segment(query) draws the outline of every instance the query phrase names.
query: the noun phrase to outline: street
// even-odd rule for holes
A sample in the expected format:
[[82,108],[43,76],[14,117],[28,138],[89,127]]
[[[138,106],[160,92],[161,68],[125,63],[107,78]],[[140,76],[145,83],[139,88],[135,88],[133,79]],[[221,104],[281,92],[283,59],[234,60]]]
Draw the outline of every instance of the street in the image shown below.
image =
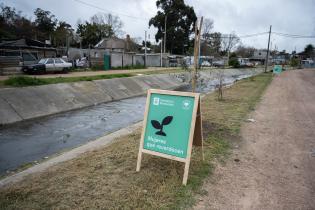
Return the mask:
[[229,161],[216,167],[214,175],[209,178],[203,188],[207,192],[206,196],[199,197],[199,201],[193,209],[293,209],[315,209],[315,203],[315,114],[315,70],[296,70],[285,72],[279,76],[275,76],[271,84],[267,89],[259,105],[249,118],[253,118],[255,122],[245,122],[241,131],[242,143],[234,148]]

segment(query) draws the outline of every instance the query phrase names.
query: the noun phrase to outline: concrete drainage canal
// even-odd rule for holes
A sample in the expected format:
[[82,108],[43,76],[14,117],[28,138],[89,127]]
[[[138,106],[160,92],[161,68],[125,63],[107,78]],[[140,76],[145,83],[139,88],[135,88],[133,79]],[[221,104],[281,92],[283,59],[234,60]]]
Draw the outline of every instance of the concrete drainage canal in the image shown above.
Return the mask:
[[[102,136],[133,124],[142,120],[146,97],[142,96],[102,104],[74,111],[54,115],[33,120],[15,123],[11,125],[0,127],[0,175],[5,175],[18,168],[30,164],[35,164],[41,160],[83,144]],[[199,82],[198,91],[204,93],[214,91],[216,86],[220,81],[210,76]],[[228,75],[224,76],[224,85],[232,85],[235,81],[251,76],[251,74],[244,74]],[[184,80],[184,76],[176,75],[177,79]],[[191,87],[187,86],[181,91],[189,91]]]

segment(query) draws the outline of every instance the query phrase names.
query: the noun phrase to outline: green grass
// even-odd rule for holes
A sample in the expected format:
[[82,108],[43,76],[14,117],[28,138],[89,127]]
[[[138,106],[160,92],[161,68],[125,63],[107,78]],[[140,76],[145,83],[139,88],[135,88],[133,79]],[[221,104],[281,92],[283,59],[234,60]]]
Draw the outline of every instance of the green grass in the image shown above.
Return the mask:
[[179,209],[191,207],[194,203],[196,194],[206,195],[207,191],[200,190],[204,180],[211,175],[215,166],[215,160],[225,161],[228,156],[231,144],[241,141],[240,128],[248,113],[254,109],[263,92],[272,79],[271,74],[261,74],[253,80],[248,79],[240,81],[230,88],[224,89],[222,101],[218,101],[215,93],[205,96],[202,100],[202,107],[205,161],[202,161],[200,148],[194,148],[192,156],[188,182],[187,186],[182,186],[182,177],[184,169],[184,164],[166,159],[144,154],[140,172],[135,172],[139,141],[141,133],[140,129],[132,134],[121,137],[111,145],[92,152],[86,153],[77,158],[55,166],[42,173],[31,175],[27,179],[0,190],[0,209],[46,209],[83,208],[94,209],[98,208],[115,209]]
[[148,69],[143,65],[132,65],[134,66],[130,65],[126,65],[128,66],[118,67],[111,67],[111,70],[121,70],[136,69]]
[[131,74],[113,74],[109,75],[99,75],[93,76],[73,77],[66,77],[46,78],[40,78],[25,76],[13,76],[6,80],[2,81],[5,86],[21,87],[28,86],[34,86],[51,84],[62,83],[76,82],[83,81],[90,81],[104,79],[108,79],[125,77],[129,77],[134,76]]

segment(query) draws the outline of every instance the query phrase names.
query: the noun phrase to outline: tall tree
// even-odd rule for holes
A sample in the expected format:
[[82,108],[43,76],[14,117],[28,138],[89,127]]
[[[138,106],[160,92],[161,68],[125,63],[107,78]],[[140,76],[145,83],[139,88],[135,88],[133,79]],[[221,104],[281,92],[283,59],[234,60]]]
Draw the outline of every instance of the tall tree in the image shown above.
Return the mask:
[[238,44],[240,43],[240,39],[233,31],[231,34],[227,34],[222,36],[221,39],[221,46],[222,54],[225,55],[233,50],[237,45]]
[[203,24],[202,30],[202,34],[201,34],[203,39],[208,42],[210,42],[211,37],[210,34],[211,36],[211,31],[213,28],[214,21],[212,19],[206,18],[205,17]]
[[16,11],[16,9],[8,6],[3,5],[5,4],[0,4],[0,38],[3,39],[8,38],[6,39],[27,38],[31,38],[33,34],[35,28],[33,23],[28,19],[24,16],[22,14],[20,11]]
[[102,13],[98,13],[94,15],[93,15],[90,20],[91,22],[96,24],[99,25],[106,25],[110,26],[114,36],[120,37],[124,35],[125,34],[123,30],[122,31],[123,26],[123,23],[119,17],[111,14],[109,13],[106,14]]
[[50,39],[52,34],[54,31],[58,21],[55,17],[50,11],[46,11],[39,8],[37,8],[34,12],[35,17],[36,15],[35,24],[38,32],[38,36],[37,38],[42,41],[43,41],[46,39]]
[[314,46],[312,44],[308,44],[305,48],[304,50],[304,54],[309,58],[313,58],[315,53],[314,50]]
[[157,15],[150,19],[149,26],[154,25],[158,30],[155,36],[156,42],[163,39],[165,30],[165,16],[167,21],[166,26],[166,49],[170,52],[176,54],[185,54],[186,50],[190,47],[192,42],[191,43],[189,39],[194,30],[194,24],[197,19],[196,15],[194,11],[193,7],[186,5],[183,0],[159,0],[155,3],[158,9]]
[[81,38],[83,47],[87,47],[90,45],[88,44],[95,45],[102,39],[105,38],[112,37],[114,33],[113,32],[110,26],[106,24],[99,25],[95,23],[90,23],[86,21],[85,23],[78,24],[77,33]]
[[255,48],[253,47],[246,47],[242,45],[240,45],[240,47],[239,45],[235,51],[236,55],[239,56],[243,57],[244,58],[248,58],[253,56],[254,54]]
[[54,45],[57,46],[66,46],[68,41],[69,44],[73,36],[73,30],[70,24],[67,23],[63,21],[59,21],[58,25],[55,30],[54,35]]
[[90,22],[86,20],[83,24],[80,20],[77,28],[77,33],[81,38],[83,47],[88,47],[89,44],[94,45],[98,43],[101,39],[115,36],[119,36],[123,34],[122,28],[123,24],[119,17],[111,15],[112,14],[103,14],[99,13],[94,15],[90,18]]

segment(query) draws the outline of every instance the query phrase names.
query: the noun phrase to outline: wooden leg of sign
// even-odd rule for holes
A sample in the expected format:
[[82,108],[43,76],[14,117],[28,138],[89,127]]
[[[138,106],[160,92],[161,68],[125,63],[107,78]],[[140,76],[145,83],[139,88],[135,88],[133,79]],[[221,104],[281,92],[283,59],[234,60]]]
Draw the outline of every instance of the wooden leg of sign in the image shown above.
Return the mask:
[[187,160],[185,163],[184,173],[183,180],[183,185],[185,185],[186,186],[188,178],[189,171],[190,161],[191,160]]
[[204,155],[204,149],[203,145],[204,147],[203,132],[202,118],[201,111],[201,100],[199,100],[199,118],[200,126],[201,140],[201,144],[202,158],[203,162],[205,160]]
[[142,158],[142,152],[140,149],[139,151],[137,163],[136,170],[137,172],[140,171]]

